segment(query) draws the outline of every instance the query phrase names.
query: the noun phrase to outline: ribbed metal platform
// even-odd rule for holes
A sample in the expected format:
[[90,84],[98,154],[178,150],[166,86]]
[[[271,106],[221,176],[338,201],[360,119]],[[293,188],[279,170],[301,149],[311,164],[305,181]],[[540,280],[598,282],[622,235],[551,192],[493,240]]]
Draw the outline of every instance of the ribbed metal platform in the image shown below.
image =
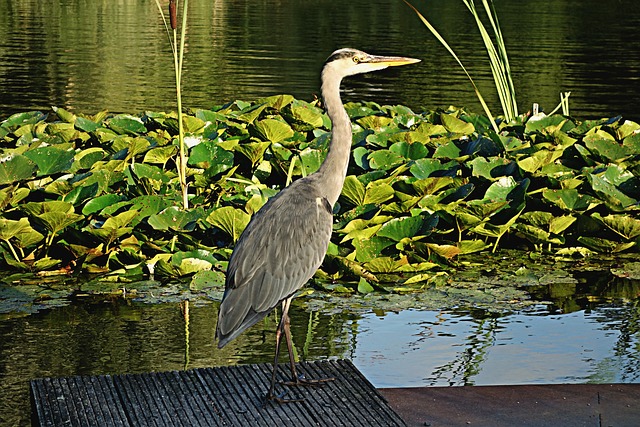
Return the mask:
[[[349,360],[304,362],[298,366],[299,372],[309,378],[336,378],[319,386],[295,387],[280,386],[280,390],[287,390],[286,398],[305,400],[284,404],[263,401],[269,385],[272,365],[266,364],[196,369],[185,371],[123,375],[36,379],[30,382],[32,405],[32,424],[38,426],[297,426],[405,426],[404,422],[389,406],[386,401]],[[290,380],[284,374],[288,367],[280,370],[280,380]]]

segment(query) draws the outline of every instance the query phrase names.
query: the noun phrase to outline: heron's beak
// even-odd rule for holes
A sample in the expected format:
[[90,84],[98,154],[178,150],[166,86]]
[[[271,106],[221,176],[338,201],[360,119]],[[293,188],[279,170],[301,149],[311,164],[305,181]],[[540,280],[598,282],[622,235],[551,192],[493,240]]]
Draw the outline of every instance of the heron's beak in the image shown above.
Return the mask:
[[375,56],[371,55],[366,62],[378,65],[391,66],[398,66],[411,64],[416,63],[421,61],[420,59],[416,59],[407,57],[381,56]]

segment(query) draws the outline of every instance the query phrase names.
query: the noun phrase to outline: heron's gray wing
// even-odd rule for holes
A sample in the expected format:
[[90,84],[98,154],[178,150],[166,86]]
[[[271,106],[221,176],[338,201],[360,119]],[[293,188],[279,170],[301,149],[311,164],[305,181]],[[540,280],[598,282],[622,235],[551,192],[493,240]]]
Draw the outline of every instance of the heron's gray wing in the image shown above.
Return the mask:
[[290,296],[311,278],[322,262],[326,253],[332,230],[332,216],[330,203],[317,192],[312,182],[303,179],[297,181],[268,202],[253,218],[239,239],[228,266],[225,292],[220,309],[216,333],[221,347],[265,316],[281,301]]

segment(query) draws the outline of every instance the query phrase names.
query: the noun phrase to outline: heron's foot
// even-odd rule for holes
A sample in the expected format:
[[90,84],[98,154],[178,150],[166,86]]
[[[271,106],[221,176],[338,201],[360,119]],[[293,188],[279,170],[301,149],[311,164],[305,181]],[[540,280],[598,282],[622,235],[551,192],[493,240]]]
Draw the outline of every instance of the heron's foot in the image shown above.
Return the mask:
[[272,401],[275,402],[279,404],[285,404],[290,403],[301,402],[305,400],[306,399],[289,399],[285,398],[286,392],[283,391],[283,392],[279,394],[275,394],[270,391],[269,391],[265,397],[265,405],[268,401]]
[[304,375],[300,375],[294,380],[286,382],[282,382],[283,385],[292,386],[319,386],[323,385],[328,382],[336,380],[332,377],[315,379],[307,379]]

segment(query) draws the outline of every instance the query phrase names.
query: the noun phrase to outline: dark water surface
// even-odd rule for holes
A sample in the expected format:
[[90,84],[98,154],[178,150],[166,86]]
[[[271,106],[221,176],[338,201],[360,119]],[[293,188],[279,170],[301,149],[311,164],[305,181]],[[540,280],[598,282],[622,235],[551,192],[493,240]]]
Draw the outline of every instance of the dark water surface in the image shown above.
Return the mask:
[[[640,306],[636,303],[602,302],[562,315],[555,305],[541,305],[516,313],[491,313],[484,311],[445,310],[437,311],[409,310],[358,314],[348,311],[332,314],[306,309],[303,301],[296,301],[291,313],[295,348],[301,360],[319,360],[333,357],[350,358],[376,387],[586,383],[640,382]],[[275,316],[271,316],[242,335],[220,351],[215,347],[214,336],[218,303],[190,303],[188,322],[179,303],[149,304],[117,300],[110,303],[77,303],[18,318],[6,318],[0,322],[0,425],[29,425],[28,381],[37,377],[150,372],[246,363],[272,362]]]
[[[284,92],[309,101],[318,93],[319,68],[329,53],[339,47],[352,46],[377,53],[400,54],[424,59],[419,65],[354,79],[345,95],[352,100],[374,100],[380,103],[405,104],[419,111],[457,104],[479,113],[482,110],[460,68],[402,1],[371,0],[321,1],[286,0],[280,1],[192,1],[190,9],[184,81],[184,106],[206,108],[238,99],[250,100]],[[18,111],[37,109],[48,111],[53,104],[89,114],[105,109],[116,112],[175,109],[172,62],[164,29],[154,0],[126,1],[99,0],[0,0],[0,119]],[[640,122],[640,36],[640,8],[635,0],[541,0],[534,2],[495,0],[510,57],[521,112],[528,110],[537,101],[548,112],[558,104],[560,92],[571,91],[571,114],[580,119],[610,117],[619,114]],[[486,56],[474,22],[460,1],[415,0],[415,4],[451,44],[477,81],[496,114],[498,109]]]

